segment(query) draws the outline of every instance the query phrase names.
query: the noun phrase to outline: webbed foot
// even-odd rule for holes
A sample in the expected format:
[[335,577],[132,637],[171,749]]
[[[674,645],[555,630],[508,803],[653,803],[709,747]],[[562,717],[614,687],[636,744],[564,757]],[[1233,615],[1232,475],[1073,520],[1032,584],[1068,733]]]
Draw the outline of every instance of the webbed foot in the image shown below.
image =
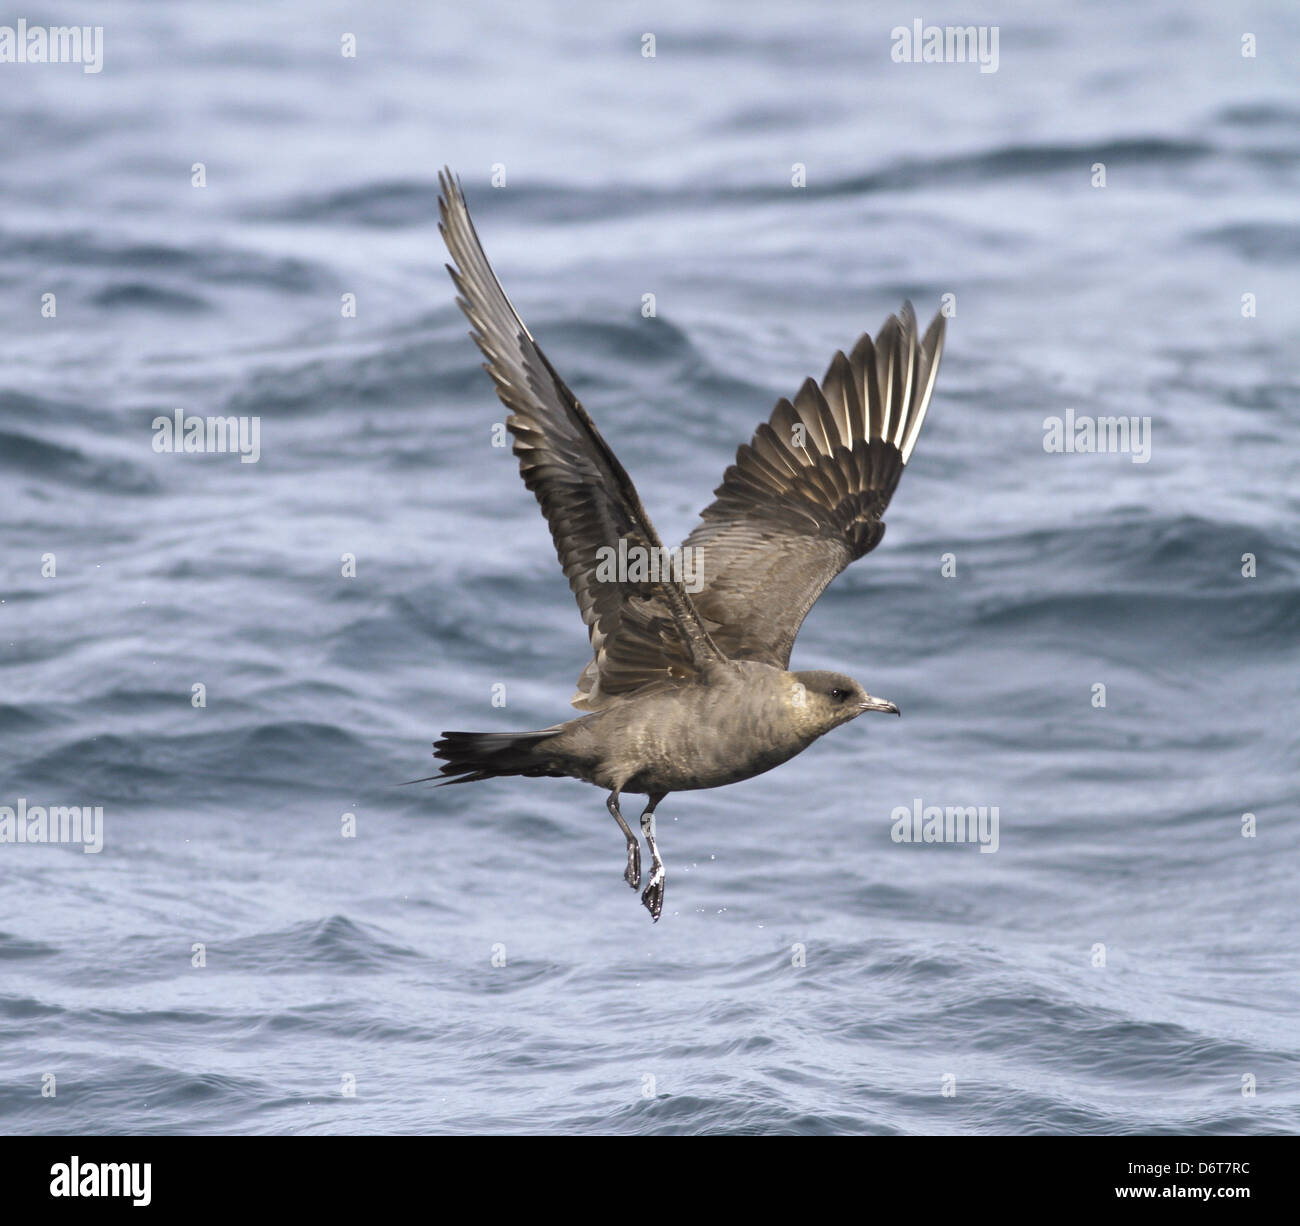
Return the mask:
[[656,856],[656,862],[649,881],[641,896],[641,901],[650,913],[653,921],[657,922],[662,912],[664,893],[665,874],[662,862]]

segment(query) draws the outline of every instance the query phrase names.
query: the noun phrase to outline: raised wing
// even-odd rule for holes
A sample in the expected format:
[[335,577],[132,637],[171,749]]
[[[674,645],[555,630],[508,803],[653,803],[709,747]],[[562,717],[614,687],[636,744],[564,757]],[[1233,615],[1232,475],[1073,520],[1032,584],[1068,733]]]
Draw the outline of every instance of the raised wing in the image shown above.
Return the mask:
[[810,608],[837,573],[878,544],[886,528],[881,518],[916,442],[937,377],[944,336],[944,317],[938,313],[920,341],[913,307],[909,303],[883,324],[875,342],[865,333],[848,356],[837,351],[820,386],[808,378],[793,401],[782,400],[737,457],[684,545],[692,548],[705,585],[693,598],[716,644],[731,658],[758,660],[787,668],[796,634]]
[[710,662],[724,659],[703,628],[689,596],[672,567],[663,565],[666,555],[628,475],[596,429],[594,423],[548,361],[511,304],[483,252],[458,183],[447,169],[440,176],[440,229],[455,265],[447,267],[460,294],[458,298],[500,397],[511,413],[507,420],[525,484],[536,495],[549,526],[556,551],[589,632],[595,659],[583,676],[575,705],[595,707],[606,697],[695,678]]

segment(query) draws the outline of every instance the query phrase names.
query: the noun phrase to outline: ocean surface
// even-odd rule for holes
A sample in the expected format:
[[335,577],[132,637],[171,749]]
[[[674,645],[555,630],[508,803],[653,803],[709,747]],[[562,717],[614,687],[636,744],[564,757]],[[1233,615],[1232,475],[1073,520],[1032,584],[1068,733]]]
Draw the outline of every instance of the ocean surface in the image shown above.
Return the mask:
[[[1250,1134],[1300,1131],[1299,823],[1300,507],[1300,31],[1292,3],[1117,5],[646,5],[140,4],[29,6],[28,23],[103,25],[103,65],[0,63],[0,805],[102,807],[103,846],[0,843],[0,1129],[7,1133],[557,1133]],[[431,772],[430,743],[443,729],[528,730],[563,720],[588,644],[536,506],[491,430],[504,416],[454,303],[436,223],[436,169],[458,170],[488,254],[523,317],[629,469],[666,543],[682,539],[736,450],[775,403],[910,297],[924,323],[950,294],[947,348],[932,409],[876,551],[836,581],[805,623],[793,664],[846,670],[904,712],[851,723],[774,773],[723,790],[671,795],[658,812],[668,897],[657,926],[622,881],[624,846],[597,789],[569,780],[506,780],[448,789],[398,784]],[[998,26],[998,64],[893,62],[891,30],[915,21]],[[996,808],[999,846],[896,842],[891,814],[917,805]],[[155,421],[177,414],[257,421],[258,459],[155,450]],[[1046,451],[1065,415],[1137,418],[1146,454]]]

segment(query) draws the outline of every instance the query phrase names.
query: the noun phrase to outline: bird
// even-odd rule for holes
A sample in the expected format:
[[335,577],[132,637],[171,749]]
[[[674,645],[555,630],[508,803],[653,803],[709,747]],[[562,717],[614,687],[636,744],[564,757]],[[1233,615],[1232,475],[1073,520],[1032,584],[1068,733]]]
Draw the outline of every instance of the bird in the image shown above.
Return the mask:
[[900,714],[898,707],[840,672],[788,670],[795,637],[813,603],[840,572],[881,543],[883,516],[917,441],[934,389],[944,342],[946,314],[940,309],[922,336],[909,301],[872,336],[865,332],[848,353],[836,351],[820,384],[808,377],[792,400],[783,398],[726,470],[700,520],[678,550],[665,550],[626,470],[512,306],[479,241],[459,179],[446,167],[439,175],[439,229],[453,262],[446,265],[498,396],[510,412],[506,422],[523,481],[539,503],[587,631],[592,654],[571,701],[581,715],[540,730],[520,732],[443,732],[432,748],[441,770],[421,781],[460,784],[500,777],[572,777],[600,787],[626,844],[625,882],[636,892],[642,879],[640,843],[619,807],[624,793],[647,797],[638,824],[652,862],[641,901],[656,923],[663,912],[666,873],[656,834],[655,811],[670,793],[720,787],[762,774],[794,757],[826,733],[868,712]]

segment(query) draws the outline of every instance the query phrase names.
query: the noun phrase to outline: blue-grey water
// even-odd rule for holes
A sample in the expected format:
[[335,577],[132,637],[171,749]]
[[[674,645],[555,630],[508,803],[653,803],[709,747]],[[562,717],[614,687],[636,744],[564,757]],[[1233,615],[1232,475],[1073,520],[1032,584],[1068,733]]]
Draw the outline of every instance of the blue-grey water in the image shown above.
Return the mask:
[[[103,24],[103,66],[0,63],[0,544],[0,806],[101,805],[104,848],[0,843],[0,1128],[7,1132],[1252,1133],[1300,1131],[1297,767],[1300,462],[1300,98],[1293,5],[700,5],[141,4],[31,6],[28,22]],[[562,720],[588,645],[537,508],[491,430],[504,416],[454,303],[435,222],[437,167],[459,170],[485,246],[514,302],[631,473],[666,542],[686,534],[732,455],[773,404],[910,296],[925,319],[951,294],[947,349],[932,410],[876,551],[837,580],[806,622],[794,664],[847,670],[904,711],[851,723],[776,772],[721,791],[671,795],[658,814],[669,892],[657,926],[622,882],[623,844],[596,789],[568,780],[507,780],[450,789],[395,786],[430,771],[429,743],[445,728],[529,729]],[[998,26],[998,65],[892,62],[890,31],[916,20]],[[894,841],[891,811],[912,804],[997,807],[999,849]],[[176,413],[257,418],[261,456],[158,453],[153,422]],[[1043,421],[1069,412],[1150,419],[1149,454],[1049,454]]]

